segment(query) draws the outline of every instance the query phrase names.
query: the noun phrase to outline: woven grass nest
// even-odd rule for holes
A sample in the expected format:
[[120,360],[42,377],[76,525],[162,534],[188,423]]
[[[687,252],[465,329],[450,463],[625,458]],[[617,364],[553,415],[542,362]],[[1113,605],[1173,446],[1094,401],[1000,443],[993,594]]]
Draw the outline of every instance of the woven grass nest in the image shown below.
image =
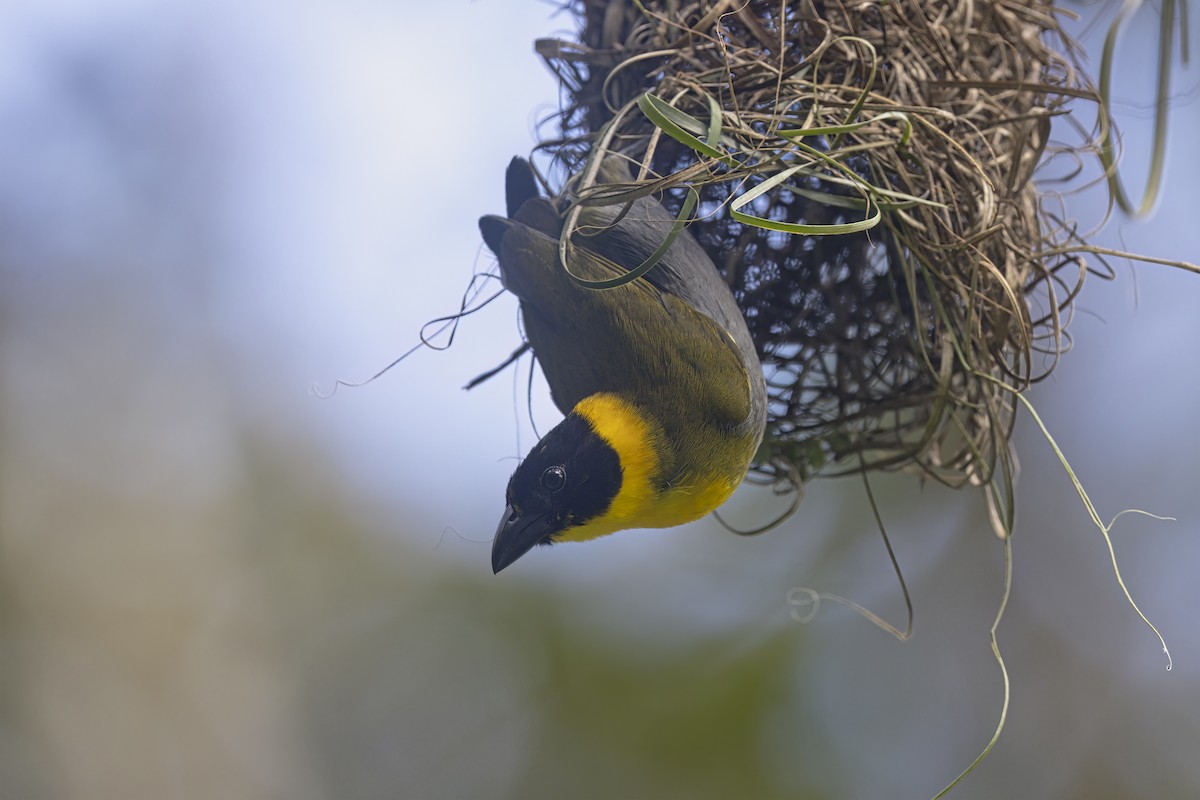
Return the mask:
[[1009,445],[1018,393],[1049,374],[1065,345],[1064,325],[1088,268],[1072,247],[1074,233],[1031,181],[1035,169],[1047,159],[1051,121],[1071,99],[1094,96],[1049,2],[1026,0],[953,3],[747,0],[575,0],[564,7],[579,21],[579,40],[543,39],[536,48],[561,80],[561,106],[539,148],[565,176],[580,173],[598,157],[626,159],[636,183],[573,187],[581,202],[618,203],[651,191],[679,215],[725,276],[747,320],[766,373],[770,402],[767,436],[752,475],[795,491],[816,476],[908,469],[952,486],[984,486],[998,533],[1011,532],[1015,461]]

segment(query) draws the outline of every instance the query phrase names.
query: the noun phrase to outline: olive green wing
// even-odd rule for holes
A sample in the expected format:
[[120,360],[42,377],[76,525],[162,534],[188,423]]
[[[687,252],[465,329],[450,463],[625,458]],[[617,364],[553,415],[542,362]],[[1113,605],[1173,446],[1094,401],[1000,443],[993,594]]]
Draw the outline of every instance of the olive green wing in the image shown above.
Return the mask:
[[[486,217],[480,222],[486,239],[498,256],[503,283],[520,300],[526,335],[545,373],[556,405],[566,414],[582,398],[602,390],[644,399],[661,413],[689,415],[700,411],[710,418],[731,425],[745,424],[751,413],[750,382],[734,341],[722,327],[684,302],[641,279],[609,290],[589,290],[572,281],[559,264],[558,240],[523,223],[497,217]],[[572,273],[587,280],[604,280],[623,274],[625,270],[586,248],[575,247],[570,264]]]
[[[659,264],[642,279],[605,291],[588,290],[571,281],[560,266],[558,250],[563,221],[559,208],[542,196],[528,161],[514,157],[506,173],[506,203],[509,219],[489,215],[479,220],[484,239],[499,259],[503,283],[520,299],[527,336],[543,368],[557,406],[566,414],[580,399],[598,391],[614,391],[649,399],[661,413],[686,417],[697,413],[760,437],[766,419],[766,394],[759,362],[741,312],[710,258],[686,230],[680,233]],[[571,272],[587,280],[609,280],[639,265],[663,242],[675,221],[658,202],[642,197],[618,219],[619,207],[583,209],[582,224],[605,228],[599,235],[576,235],[572,252]],[[609,182],[629,181],[629,171],[609,160],[602,167],[602,179]]]
[[[665,293],[675,295],[725,328],[738,344],[748,371],[761,371],[758,356],[741,310],[730,288],[707,253],[686,229],[679,234],[658,264],[646,274],[646,279]],[[641,197],[628,206],[584,206],[579,223],[598,233],[585,237],[576,235],[575,242],[585,242],[589,249],[628,269],[637,267],[667,239],[676,221],[663,205],[649,197]],[[633,179],[624,163],[614,158],[607,158],[601,166],[600,179],[608,183],[627,183]]]

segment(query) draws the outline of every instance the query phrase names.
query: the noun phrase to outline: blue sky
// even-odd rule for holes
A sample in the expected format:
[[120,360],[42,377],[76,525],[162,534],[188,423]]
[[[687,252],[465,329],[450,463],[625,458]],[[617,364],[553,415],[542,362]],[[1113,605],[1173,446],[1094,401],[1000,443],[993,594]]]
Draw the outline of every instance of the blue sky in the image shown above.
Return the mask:
[[[419,352],[375,382],[321,401],[307,389],[368,377],[413,344],[424,321],[454,310],[473,271],[491,266],[475,229],[478,216],[502,209],[502,173],[509,156],[530,151],[535,123],[555,104],[555,84],[532,51],[531,39],[569,28],[543,3],[160,4],[126,0],[106,3],[49,2],[5,9],[0,90],[5,219],[10,228],[8,279],[35,282],[51,273],[14,270],[12,264],[67,263],[91,281],[88,250],[115,238],[134,249],[149,300],[161,313],[185,315],[191,335],[218,341],[233,365],[231,396],[255,395],[270,412],[262,424],[294,424],[319,441],[355,484],[382,504],[411,515],[397,535],[471,564],[483,563],[492,531],[512,462],[533,440],[524,409],[524,374],[504,373],[471,393],[460,390],[467,380],[503,359],[519,343],[515,303],[507,296],[465,321],[451,350]],[[1165,444],[1178,441],[1197,392],[1195,372],[1180,367],[1189,343],[1197,340],[1196,278],[1161,267],[1118,264],[1118,281],[1088,285],[1073,323],[1076,345],[1053,378],[1031,394],[1090,487],[1113,508],[1137,505],[1187,518],[1193,493]],[[1137,225],[1116,218],[1096,241],[1123,248],[1195,260],[1200,244],[1186,184],[1198,174],[1195,151],[1179,133],[1197,117],[1194,71],[1182,73],[1170,173],[1156,217]],[[631,552],[669,553],[685,532],[619,537],[595,545],[584,559],[539,554],[529,574],[576,578],[628,563]],[[1153,64],[1125,52],[1117,71],[1133,175],[1144,165]],[[841,495],[820,483],[811,488],[797,527],[820,529],[836,517]],[[1054,525],[1087,526],[1067,487],[1057,486]],[[1071,200],[1071,211],[1087,228],[1103,215],[1098,193]],[[543,431],[557,418],[540,383],[535,383],[533,409]],[[1025,463],[1048,457],[1026,422],[1020,440]],[[180,277],[161,270],[180,250],[201,266]],[[1023,502],[1029,525],[1052,507]],[[1132,37],[1152,35],[1148,16],[1131,29]],[[710,547],[729,546],[712,533]]]

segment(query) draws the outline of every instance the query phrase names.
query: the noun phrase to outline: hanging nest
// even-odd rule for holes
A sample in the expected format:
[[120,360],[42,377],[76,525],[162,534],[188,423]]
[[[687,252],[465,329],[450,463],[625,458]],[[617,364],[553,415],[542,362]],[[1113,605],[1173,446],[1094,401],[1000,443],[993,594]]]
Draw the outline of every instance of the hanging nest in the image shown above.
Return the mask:
[[581,173],[597,157],[627,159],[639,179],[635,185],[575,186],[582,202],[615,203],[652,191],[683,220],[729,282],[753,335],[768,382],[771,418],[753,474],[798,490],[814,476],[907,468],[952,486],[985,486],[998,533],[1011,532],[1014,459],[1009,445],[1017,393],[1049,374],[1064,346],[1063,327],[1087,268],[1069,249],[1074,237],[1031,182],[1034,170],[1048,155],[1050,122],[1073,97],[1092,96],[1050,2],[1022,0],[948,4],[907,0],[889,2],[576,0],[565,5],[580,23],[578,41],[540,40],[536,48],[561,81],[561,111],[551,119],[553,134],[539,145],[567,175]]

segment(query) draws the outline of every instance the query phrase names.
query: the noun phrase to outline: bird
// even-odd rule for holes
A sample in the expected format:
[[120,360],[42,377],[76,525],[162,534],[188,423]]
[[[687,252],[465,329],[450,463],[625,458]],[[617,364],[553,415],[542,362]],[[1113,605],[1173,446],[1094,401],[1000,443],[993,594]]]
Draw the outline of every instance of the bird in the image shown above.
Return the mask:
[[[563,419],[536,444],[511,475],[505,495],[507,505],[493,541],[492,566],[496,574],[538,545],[585,541],[626,529],[671,527],[698,519],[719,507],[742,482],[763,439],[767,413],[766,387],[759,358],[737,301],[708,254],[684,228],[652,269],[629,283],[602,290],[582,286],[563,270],[559,251],[569,197],[543,198],[530,162],[516,156],[506,170],[506,216],[486,215],[478,222],[484,242],[497,258],[502,285],[518,299],[525,335]],[[666,239],[676,220],[656,199],[642,196],[627,207],[583,205],[567,259],[572,274],[587,281],[610,280],[640,266]],[[598,176],[605,183],[629,183],[632,179],[626,164],[611,155],[599,164]]]

